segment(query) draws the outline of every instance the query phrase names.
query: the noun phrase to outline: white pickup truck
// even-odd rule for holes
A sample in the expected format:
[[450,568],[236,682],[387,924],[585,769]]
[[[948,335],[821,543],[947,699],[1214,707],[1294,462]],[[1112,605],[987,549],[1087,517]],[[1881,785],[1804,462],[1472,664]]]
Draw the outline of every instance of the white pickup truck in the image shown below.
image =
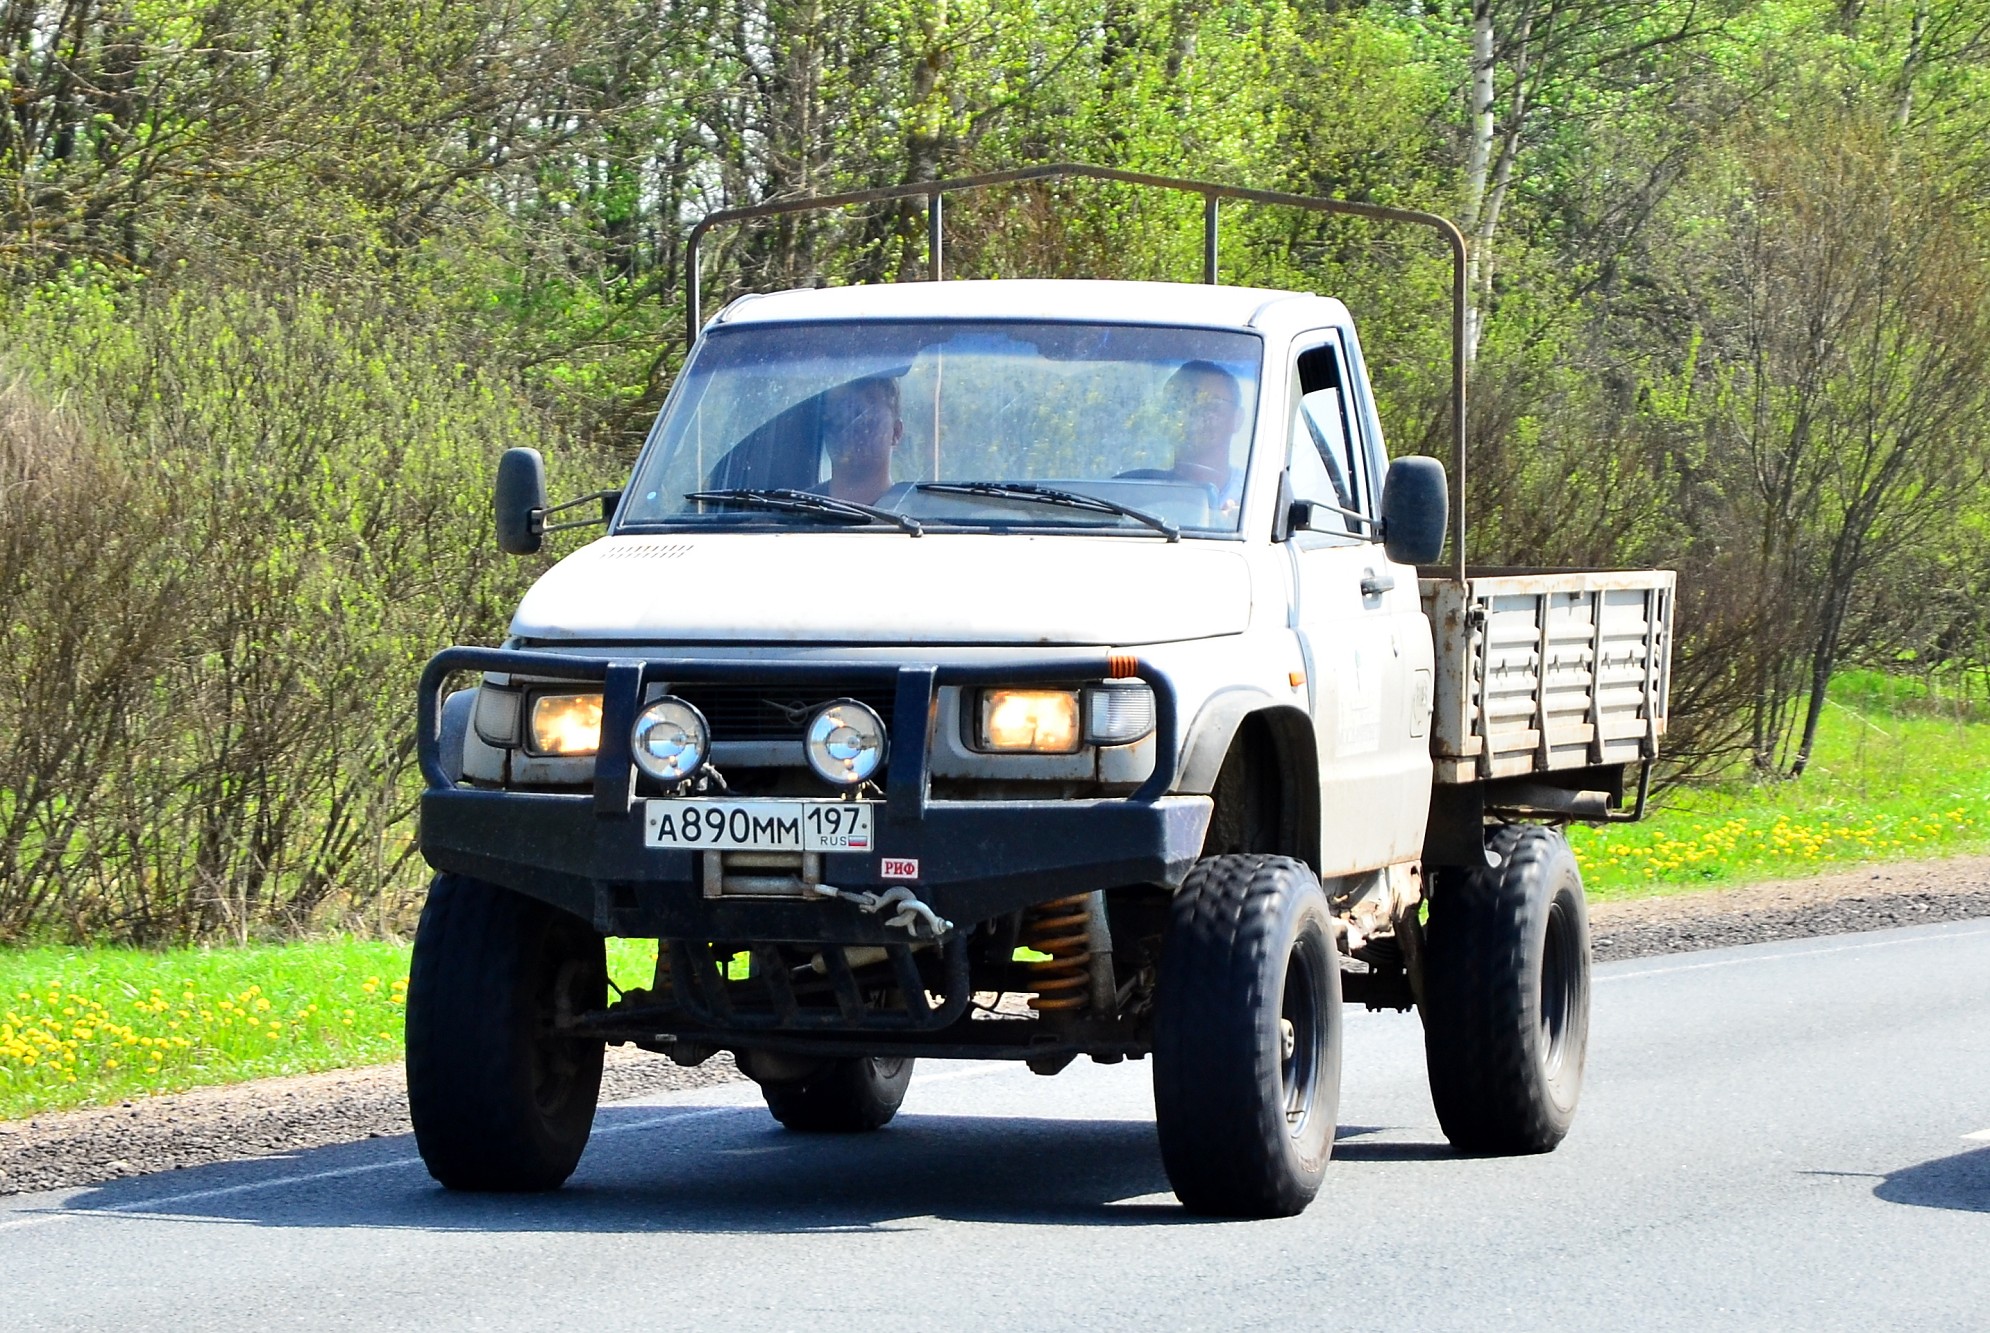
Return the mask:
[[[1665,720],[1673,576],[1660,572],[1478,571],[1437,561],[1451,516],[1444,467],[1428,457],[1388,460],[1353,321],[1338,300],[1215,284],[1216,201],[1236,194],[1330,211],[1379,211],[1145,178],[1205,197],[1211,282],[931,281],[741,297],[704,325],[623,491],[605,501],[606,535],[561,560],[522,600],[503,649],[450,648],[432,661],[421,686],[422,852],[437,872],[417,935],[406,1025],[411,1118],[428,1169],[454,1189],[551,1189],[570,1175],[589,1136],[606,1042],[633,1043],[690,1064],[730,1050],[785,1126],[806,1132],[875,1130],[897,1110],[917,1055],[1015,1060],[1050,1075],[1074,1060],[1151,1059],[1159,1137],[1169,1179],[1189,1209],[1246,1217],[1296,1213],[1317,1193],[1335,1136],[1343,1001],[1420,1011],[1438,1120],[1462,1152],[1551,1150],[1570,1127],[1585,1059],[1590,950],[1580,875],[1559,823],[1636,817]],[[538,455],[515,449],[500,463],[496,521],[507,550],[537,550],[550,514]],[[658,940],[654,982],[610,995],[605,936]],[[1016,176],[926,184],[937,245],[942,194]]]

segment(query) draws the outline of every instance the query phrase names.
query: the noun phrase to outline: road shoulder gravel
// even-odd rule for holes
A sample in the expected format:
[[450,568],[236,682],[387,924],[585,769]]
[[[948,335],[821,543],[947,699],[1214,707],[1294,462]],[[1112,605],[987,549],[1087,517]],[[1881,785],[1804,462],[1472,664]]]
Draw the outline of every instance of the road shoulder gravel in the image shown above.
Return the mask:
[[1782,940],[1887,929],[1990,916],[1990,856],[1968,856],[1942,860],[1878,864],[1831,875],[1640,898],[1591,901],[1590,917],[1594,956],[1599,962]]
[[[58,1112],[0,1124],[0,1195],[56,1189],[235,1160],[285,1154],[368,1138],[409,1133],[403,1068],[396,1064],[252,1081],[133,1100],[114,1107]],[[733,1081],[741,1077],[729,1055],[720,1055],[695,1068],[681,1068],[662,1056],[627,1048],[610,1049],[601,1089],[604,1101]]]
[[[296,1152],[327,1145],[409,1132],[401,1066],[389,1065],[251,1082],[134,1100],[119,1106],[50,1114],[0,1124],[0,1195],[55,1189],[226,1161]],[[1822,877],[1590,904],[1595,958],[1604,961],[1990,916],[1990,855],[1874,866]],[[738,1080],[741,1076],[727,1055],[688,1070],[650,1053],[611,1048],[603,1089],[604,1101]]]

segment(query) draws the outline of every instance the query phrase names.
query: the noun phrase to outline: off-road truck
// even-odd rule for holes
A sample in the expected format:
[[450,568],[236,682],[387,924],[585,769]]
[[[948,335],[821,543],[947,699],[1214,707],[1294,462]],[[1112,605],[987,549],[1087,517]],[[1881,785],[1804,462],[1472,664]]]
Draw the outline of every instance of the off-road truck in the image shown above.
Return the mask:
[[[606,533],[545,572],[522,600],[502,649],[449,648],[420,681],[421,851],[437,872],[417,932],[407,1014],[408,1086],[419,1151],[444,1186],[491,1191],[553,1188],[572,1172],[590,1133],[606,1043],[633,1043],[691,1065],[728,1050],[791,1131],[874,1131],[894,1115],[918,1056],[1014,1060],[1051,1075],[1075,1060],[1151,1059],[1159,1143],[1171,1184],[1189,1209],[1232,1216],[1294,1214],[1315,1197],[1335,1139],[1344,1001],[1420,1013],[1438,1122],[1463,1152],[1546,1152],[1569,1130],[1584,1066],[1591,963],[1581,878],[1560,824],[1636,817],[1665,723],[1673,578],[1668,572],[1482,571],[1463,564],[1463,239],[1436,216],[1071,165],[715,213],[690,238],[691,352],[621,493],[550,506],[538,454],[514,449],[500,461],[494,505],[501,546],[530,553],[574,506],[601,504]],[[1402,221],[1442,235],[1453,257],[1453,462],[1387,456],[1354,322],[1336,299],[1218,284],[1218,206],[1227,198]],[[941,281],[941,200],[957,190],[1058,176],[1103,178],[1200,195],[1207,224],[1204,282]],[[909,197],[926,203],[933,280],[743,296],[700,325],[698,241],[716,224]],[[658,941],[651,984],[613,991],[603,961],[605,936]]]

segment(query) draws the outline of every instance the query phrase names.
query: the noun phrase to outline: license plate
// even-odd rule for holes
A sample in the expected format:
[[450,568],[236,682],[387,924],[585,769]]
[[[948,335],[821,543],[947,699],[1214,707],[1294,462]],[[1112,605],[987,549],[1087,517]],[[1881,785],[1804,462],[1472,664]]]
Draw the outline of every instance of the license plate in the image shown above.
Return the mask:
[[645,803],[645,839],[649,847],[691,850],[729,850],[827,852],[872,852],[874,803],[830,800],[751,800],[651,799]]

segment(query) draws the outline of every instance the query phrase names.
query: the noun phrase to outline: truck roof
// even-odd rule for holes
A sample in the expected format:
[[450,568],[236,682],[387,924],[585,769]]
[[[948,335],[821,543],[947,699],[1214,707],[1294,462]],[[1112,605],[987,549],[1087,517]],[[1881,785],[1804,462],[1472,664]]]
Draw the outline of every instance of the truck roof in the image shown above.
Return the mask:
[[741,297],[726,307],[710,325],[877,319],[1013,319],[1068,320],[1228,328],[1261,328],[1298,319],[1313,326],[1347,321],[1342,303],[1308,293],[1210,284],[1124,281],[1019,279],[892,283],[795,290]]

